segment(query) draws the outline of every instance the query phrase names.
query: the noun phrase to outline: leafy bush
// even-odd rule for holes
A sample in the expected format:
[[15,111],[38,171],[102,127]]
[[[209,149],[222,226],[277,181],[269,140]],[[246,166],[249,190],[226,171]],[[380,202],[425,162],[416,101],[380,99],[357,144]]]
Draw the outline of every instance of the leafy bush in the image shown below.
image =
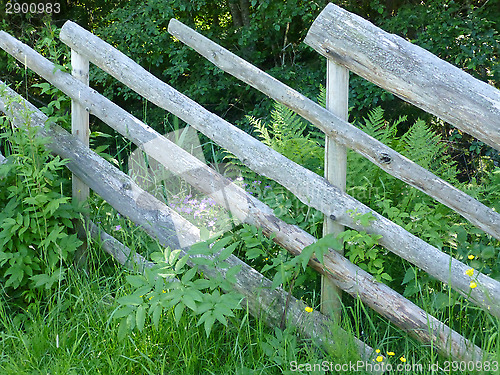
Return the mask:
[[[229,244],[231,237],[226,237],[217,242],[213,239],[195,244],[190,249],[187,255],[180,258],[180,250],[172,250],[168,248],[161,252],[152,253],[151,258],[157,264],[151,269],[146,269],[144,275],[130,275],[125,278],[132,288],[131,292],[117,299],[120,306],[113,314],[114,319],[120,319],[119,339],[124,339],[128,333],[136,328],[142,332],[148,316],[153,324],[157,329],[161,317],[164,312],[173,309],[175,319],[178,323],[187,307],[195,315],[200,315],[198,325],[204,324],[206,335],[209,336],[215,322],[218,321],[224,325],[228,324],[227,317],[234,316],[233,310],[240,309],[240,304],[242,297],[239,293],[231,291],[232,284],[236,282],[235,275],[240,271],[241,267],[237,266],[230,267],[225,260],[232,254],[238,243]],[[207,279],[195,277],[199,265],[218,271],[218,277]],[[186,264],[190,256],[193,267],[187,270]],[[215,261],[204,257],[208,255],[217,257]],[[219,270],[226,268],[224,278]]]
[[50,289],[64,280],[67,266],[72,260],[74,252],[83,243],[71,231],[74,227],[73,220],[79,219],[79,209],[70,202],[70,198],[64,195],[65,188],[61,173],[66,163],[57,156],[53,157],[45,146],[50,140],[39,136],[37,127],[29,126],[29,112],[25,112],[23,125],[18,128],[12,127],[6,119],[2,121],[0,137],[3,141],[4,148],[10,150],[10,154],[0,168],[0,278],[7,292],[14,295],[23,294],[27,300],[34,297],[36,289]]

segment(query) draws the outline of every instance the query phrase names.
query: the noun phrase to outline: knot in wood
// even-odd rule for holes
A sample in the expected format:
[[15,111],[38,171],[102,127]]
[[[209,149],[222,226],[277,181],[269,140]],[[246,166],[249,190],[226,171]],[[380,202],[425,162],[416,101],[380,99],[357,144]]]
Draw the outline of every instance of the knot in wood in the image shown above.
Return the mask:
[[131,190],[132,188],[132,186],[130,182],[128,181],[126,181],[122,183],[122,189],[125,190]]
[[379,157],[379,161],[384,164],[389,164],[392,160],[392,158],[386,153],[381,153]]

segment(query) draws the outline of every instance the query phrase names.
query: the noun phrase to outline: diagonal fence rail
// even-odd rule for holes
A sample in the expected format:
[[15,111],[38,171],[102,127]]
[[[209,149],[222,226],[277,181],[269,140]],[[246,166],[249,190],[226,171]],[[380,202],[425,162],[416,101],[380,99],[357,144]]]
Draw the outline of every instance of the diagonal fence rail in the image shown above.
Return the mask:
[[[154,77],[137,64],[102,40],[71,22],[67,22],[61,32],[61,39],[74,50],[157,105],[173,113],[233,153],[252,169],[278,182],[290,190],[303,202],[318,209],[339,223],[364,231],[345,211],[357,208],[360,213],[372,211],[322,178],[285,158]],[[274,216],[268,207],[238,188],[231,185],[219,175],[187,154],[143,123],[69,75],[55,70],[53,64],[5,33],[0,31],[0,46],[66,93],[87,111],[101,119],[130,139],[145,151],[198,189],[212,195],[220,204],[237,212],[244,221],[262,228],[267,235],[275,234],[274,240],[293,254],[299,254],[304,247],[317,241],[313,237],[293,226],[288,225]],[[431,174],[428,180],[406,177],[404,167],[420,173],[419,166],[363,134],[348,135],[351,125],[333,115],[324,108],[311,106],[308,99],[176,21],[172,20],[169,28],[179,39],[198,46],[200,52],[231,73],[262,90],[267,87],[270,96],[290,106],[303,116],[317,116],[315,124],[336,140],[359,147],[357,151],[388,171],[398,174],[418,185],[429,181],[435,184],[437,177]],[[361,300],[421,341],[436,345],[441,353],[452,358],[467,360],[483,357],[485,353],[454,331],[383,284],[375,283],[373,277],[348,261],[342,255],[331,252],[322,265],[314,256],[308,264],[326,276],[342,289]],[[381,244],[456,289],[463,295],[495,316],[500,317],[500,283],[482,274],[477,275],[479,288],[471,290],[465,272],[467,266],[412,235],[380,215],[373,213],[377,219],[367,231],[383,235]],[[433,189],[444,189],[461,197],[459,208],[465,210],[461,214],[489,233],[500,234],[498,214],[439,179]],[[125,215],[140,220],[150,216],[137,217],[131,210],[125,210]],[[194,229],[186,224],[182,224],[189,239]],[[474,215],[464,202],[480,211]],[[84,168],[80,166],[79,176],[85,177]],[[152,228],[153,235],[158,237],[158,228]],[[134,186],[124,181],[126,187]],[[361,342],[359,348],[367,349]],[[419,186],[424,193],[427,188]],[[101,187],[103,195],[107,191]]]
[[[49,148],[55,153],[65,159],[69,159],[67,167],[93,190],[119,212],[138,224],[147,233],[165,247],[180,248],[182,254],[186,255],[190,246],[200,241],[200,230],[169,207],[143,190],[126,174],[122,172],[87,147],[80,141],[60,127],[50,122],[44,114],[0,81],[0,112],[6,113],[15,124],[19,121],[24,121],[26,108],[30,113],[31,126],[40,127],[39,136],[50,138]],[[275,326],[280,324],[285,303],[288,299],[287,325],[296,327],[301,334],[312,339],[327,349],[341,345],[337,341],[351,340],[347,332],[337,327],[324,315],[316,311],[309,313],[305,312],[305,303],[295,298],[280,288],[273,290],[271,281],[232,254],[224,260],[231,266],[240,266],[233,289],[245,296],[245,305],[254,316],[260,317],[269,324]],[[363,360],[369,361],[374,353],[373,349],[354,337],[354,344]],[[115,240],[104,234],[104,239],[111,242],[107,250],[111,253],[128,251]],[[224,275],[225,269],[216,270],[198,265],[200,273],[207,277],[220,277],[218,271]],[[149,264],[142,259],[135,257],[134,262],[146,268]],[[182,228],[180,240],[177,234],[177,228]],[[90,225],[91,233],[98,230]],[[119,254],[122,260],[124,254]],[[480,351],[475,353],[481,355]]]
[[[234,184],[230,182],[200,161],[106,98],[68,74],[55,70],[55,65],[28,47],[19,42],[16,46],[18,51],[23,51],[23,60],[39,74],[74,99],[84,108],[133,142],[141,149],[161,163],[171,171],[180,176],[200,191],[211,196],[215,201],[232,212],[240,221],[262,228],[264,233],[269,236],[274,235],[274,241],[295,255],[299,255],[304,248],[316,242],[315,238],[295,226],[287,224],[275,216],[270,208]],[[309,265],[343,290],[360,299],[376,311],[391,320],[396,325],[423,342],[436,345],[440,352],[450,357],[470,360],[482,355],[481,350],[457,333],[384,284],[377,282],[370,274],[356,266],[339,254],[332,253],[326,257],[323,266],[315,257],[310,260]],[[179,243],[183,245],[185,241],[181,238]]]

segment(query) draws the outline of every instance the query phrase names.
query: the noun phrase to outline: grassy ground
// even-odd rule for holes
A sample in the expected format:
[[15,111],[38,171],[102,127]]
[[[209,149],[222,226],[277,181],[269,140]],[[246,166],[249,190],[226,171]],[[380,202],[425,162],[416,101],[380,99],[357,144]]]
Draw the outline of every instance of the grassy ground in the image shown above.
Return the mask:
[[[62,285],[47,299],[33,302],[26,308],[13,306],[4,296],[1,301],[0,316],[1,349],[0,374],[237,374],[326,373],[363,374],[348,365],[357,361],[354,353],[347,353],[341,348],[337,348],[336,357],[321,350],[308,341],[300,341],[293,332],[270,329],[244,311],[232,318],[227,329],[221,325],[215,328],[208,339],[202,326],[196,327],[196,319],[185,314],[177,325],[171,312],[163,316],[158,330],[151,326],[140,333],[136,332],[120,342],[117,337],[118,326],[110,316],[116,307],[115,298],[124,293],[124,272],[100,254],[94,253],[96,261],[90,265],[88,272],[73,270],[68,276],[66,285]],[[357,303],[348,301],[344,313],[344,327],[375,348],[379,348],[386,364],[392,364],[394,374],[451,374],[475,373],[471,371],[446,371],[447,363],[432,348],[418,343]],[[461,323],[472,328],[468,337],[482,343],[483,348],[496,351],[498,361],[498,322],[483,316],[483,320],[471,322],[464,319]],[[484,371],[481,373],[500,373],[499,371]],[[448,320],[444,313],[441,319]],[[400,362],[403,356],[407,362]],[[91,247],[91,252],[99,251]]]

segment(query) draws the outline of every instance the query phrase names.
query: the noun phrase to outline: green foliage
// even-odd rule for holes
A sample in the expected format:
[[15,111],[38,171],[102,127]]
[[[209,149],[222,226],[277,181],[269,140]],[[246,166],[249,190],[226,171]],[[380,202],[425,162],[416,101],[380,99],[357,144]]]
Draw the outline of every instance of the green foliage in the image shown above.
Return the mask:
[[[130,275],[125,278],[132,289],[130,293],[118,298],[116,302],[120,305],[113,315],[113,319],[120,319],[120,328],[117,336],[122,340],[129,333],[136,328],[141,332],[144,328],[148,317],[157,329],[161,316],[167,311],[173,309],[175,321],[179,322],[186,308],[190,310],[193,315],[200,315],[197,325],[203,324],[208,338],[216,320],[226,326],[228,322],[227,318],[235,316],[233,311],[240,308],[241,295],[231,290],[231,285],[236,282],[235,275],[240,271],[241,266],[230,266],[225,260],[232,254],[238,243],[227,246],[232,238],[226,237],[217,241],[213,239],[193,245],[185,256],[180,258],[181,251],[166,249],[162,252],[152,253],[151,258],[156,264],[153,268],[145,270],[144,275]],[[194,278],[199,268],[205,272],[215,272],[210,279]],[[186,264],[191,255],[191,268],[187,270]],[[224,276],[220,270],[224,270]],[[221,294],[220,290],[226,292]]]
[[[198,0],[187,2],[182,0],[154,1],[143,4],[132,2],[111,12],[96,31],[100,36],[154,74],[203,105],[219,113],[223,113],[231,119],[240,119],[245,114],[254,110],[255,104],[262,101],[263,95],[237,84],[235,79],[226,74],[192,50],[173,38],[166,30],[171,17],[177,19],[258,66],[287,82],[298,82],[310,92],[316,91],[316,83],[322,79],[321,71],[313,71],[307,68],[306,61],[317,61],[315,57],[302,42],[309,26],[322,8],[317,2],[298,0],[284,2],[250,1],[232,5],[232,1],[214,1]],[[137,94],[118,84],[101,72],[94,72],[92,80],[102,86],[107,97],[120,101],[137,98]],[[264,103],[255,113],[266,113],[269,105]],[[150,119],[158,116],[149,114]],[[135,106],[130,100],[128,106]],[[140,110],[135,105],[136,114]]]
[[[391,123],[384,119],[384,110],[379,107],[370,112],[363,124],[356,124],[360,129],[423,167],[430,170],[438,176],[452,183],[456,182],[457,171],[454,162],[448,153],[448,148],[439,135],[433,132],[423,120],[417,120],[402,136],[398,136],[398,128],[407,119],[403,116]],[[352,196],[369,205],[380,200],[402,201],[405,206],[416,204],[415,194],[421,194],[409,188],[402,182],[394,178],[357,153],[348,151],[348,163],[349,167],[347,179],[348,183],[347,192]],[[431,199],[422,193],[421,197],[424,201]]]
[[64,195],[64,183],[60,176],[66,162],[57,157],[52,157],[45,146],[50,140],[42,138],[38,135],[38,128],[30,126],[30,112],[23,113],[25,123],[17,129],[11,126],[5,118],[2,123],[0,136],[4,146],[11,150],[6,162],[0,166],[0,277],[5,288],[9,291],[15,291],[14,296],[23,293],[27,301],[34,297],[35,289],[52,289],[65,278],[66,271],[75,251],[82,243],[71,231],[74,220],[79,218],[79,209],[70,203],[70,198]]
[[293,111],[280,103],[275,103],[273,111],[271,113],[271,120],[270,124],[264,124],[259,120],[253,117],[247,117],[254,130],[260,137],[263,143],[285,156],[289,159],[319,174],[323,171],[323,165],[324,153],[318,141],[311,136],[308,131],[308,125],[302,118]]

